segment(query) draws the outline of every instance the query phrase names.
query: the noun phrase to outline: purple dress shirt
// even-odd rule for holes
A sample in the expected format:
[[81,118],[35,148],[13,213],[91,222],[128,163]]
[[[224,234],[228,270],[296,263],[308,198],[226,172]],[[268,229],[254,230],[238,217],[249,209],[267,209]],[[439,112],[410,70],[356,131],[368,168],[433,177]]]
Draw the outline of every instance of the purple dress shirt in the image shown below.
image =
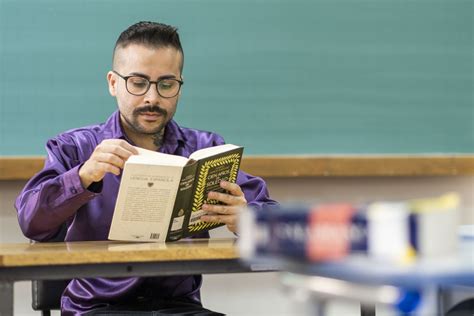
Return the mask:
[[[120,177],[108,173],[102,181],[91,185],[87,190],[82,187],[78,173],[79,168],[91,155],[96,146],[105,139],[124,139],[131,143],[123,132],[118,110],[104,123],[68,131],[52,139],[47,142],[47,157],[44,168],[29,181],[17,199],[15,205],[18,212],[19,224],[25,236],[36,241],[46,241],[56,235],[64,223],[68,224],[65,241],[107,240],[109,230],[119,187]],[[200,303],[200,288],[202,279],[200,275],[184,276],[140,278],[97,278],[73,279],[64,292],[61,301],[62,315],[77,315],[93,309],[128,300],[143,294],[160,299],[183,298]],[[223,138],[214,133],[181,127],[173,120],[166,124],[164,142],[159,151],[165,153],[188,157],[193,152],[199,149],[224,144]],[[251,176],[240,171],[236,182],[241,186],[249,205],[259,208],[266,204],[276,204],[269,197],[265,182],[260,178]],[[208,232],[195,237],[209,237]]]

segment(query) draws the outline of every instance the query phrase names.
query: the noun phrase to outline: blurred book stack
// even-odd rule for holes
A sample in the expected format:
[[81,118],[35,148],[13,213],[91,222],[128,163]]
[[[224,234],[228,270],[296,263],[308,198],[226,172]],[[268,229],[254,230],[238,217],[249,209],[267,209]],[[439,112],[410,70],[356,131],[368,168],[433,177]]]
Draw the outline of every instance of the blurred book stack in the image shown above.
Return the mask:
[[339,203],[308,205],[285,205],[259,210],[248,208],[242,212],[239,225],[240,236],[239,241],[239,249],[243,258],[248,259],[263,257],[290,258],[312,262],[337,261],[353,254],[361,254],[367,257],[395,262],[410,262],[418,258],[434,258],[448,256],[457,253],[460,198],[456,193],[448,193],[438,197],[401,201],[381,201],[360,205],[348,203]]

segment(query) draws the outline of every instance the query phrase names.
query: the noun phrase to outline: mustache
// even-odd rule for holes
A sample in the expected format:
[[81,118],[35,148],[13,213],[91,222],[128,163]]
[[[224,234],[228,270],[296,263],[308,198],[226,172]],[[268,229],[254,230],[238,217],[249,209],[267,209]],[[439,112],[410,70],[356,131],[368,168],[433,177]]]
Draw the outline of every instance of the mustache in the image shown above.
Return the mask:
[[136,115],[143,113],[151,113],[155,112],[164,116],[167,116],[167,111],[157,105],[148,105],[150,106],[145,106],[141,108],[138,108],[133,111],[133,114]]

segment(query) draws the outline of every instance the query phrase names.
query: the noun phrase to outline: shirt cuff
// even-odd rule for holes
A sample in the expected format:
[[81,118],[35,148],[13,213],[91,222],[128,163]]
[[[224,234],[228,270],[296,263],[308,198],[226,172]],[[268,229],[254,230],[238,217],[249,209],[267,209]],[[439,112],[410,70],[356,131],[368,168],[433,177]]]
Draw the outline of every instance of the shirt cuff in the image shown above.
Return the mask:
[[97,193],[84,189],[81,182],[78,171],[82,164],[69,170],[62,175],[63,182],[64,186],[64,194],[66,199],[69,199],[80,196],[84,198],[89,199],[97,195]]

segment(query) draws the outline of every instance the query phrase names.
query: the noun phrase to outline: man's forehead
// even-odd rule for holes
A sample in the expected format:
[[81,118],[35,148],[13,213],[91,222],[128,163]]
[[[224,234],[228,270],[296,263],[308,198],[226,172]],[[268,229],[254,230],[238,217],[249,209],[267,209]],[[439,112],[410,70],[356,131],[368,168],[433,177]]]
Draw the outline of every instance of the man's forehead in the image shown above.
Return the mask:
[[127,51],[142,50],[163,51],[172,51],[178,53],[180,53],[178,49],[170,45],[158,45],[158,46],[150,44],[140,43],[129,43],[125,45],[118,45],[115,49],[116,53],[118,51]]
[[120,65],[124,65],[148,61],[164,62],[168,63],[177,64],[179,67],[182,63],[182,53],[177,49],[171,46],[154,47],[149,45],[135,44],[130,44],[126,46],[120,46],[115,49],[114,56],[114,67]]

